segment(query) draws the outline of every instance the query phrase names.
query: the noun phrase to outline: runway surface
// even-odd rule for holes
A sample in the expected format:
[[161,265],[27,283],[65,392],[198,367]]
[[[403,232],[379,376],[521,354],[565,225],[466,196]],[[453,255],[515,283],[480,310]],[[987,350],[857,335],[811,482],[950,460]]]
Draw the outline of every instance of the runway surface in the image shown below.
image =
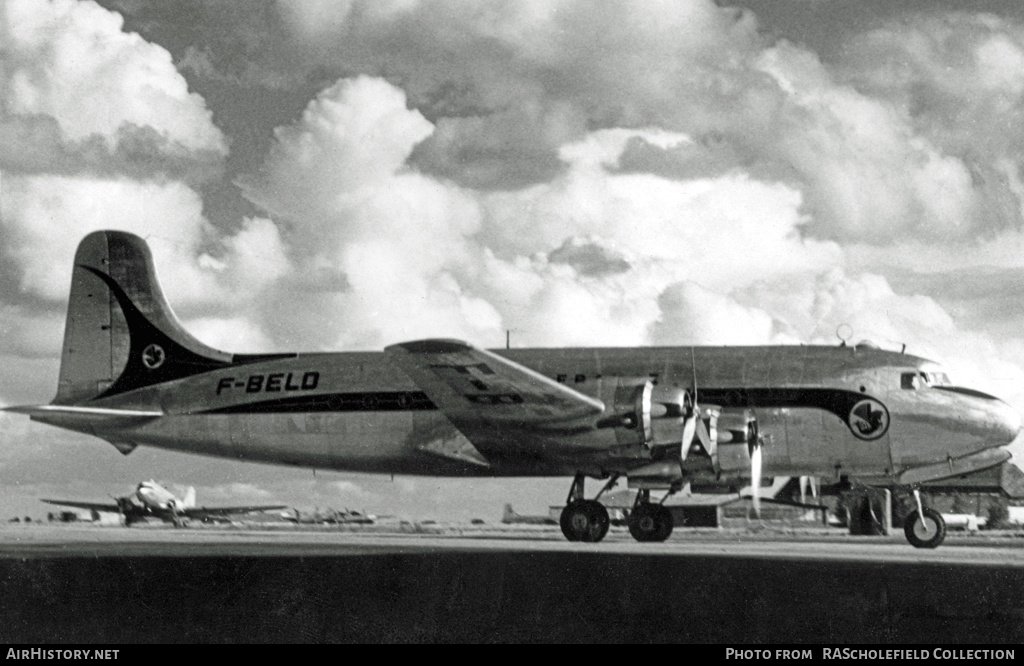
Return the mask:
[[699,556],[801,560],[947,564],[953,566],[985,565],[1024,568],[1024,535],[1001,533],[997,536],[952,534],[939,549],[915,549],[901,535],[856,538],[839,529],[819,530],[750,529],[746,530],[694,529],[676,531],[667,543],[641,544],[633,540],[625,528],[612,528],[604,541],[596,544],[568,543],[556,526],[416,526],[407,528],[300,526],[252,529],[208,526],[179,529],[158,525],[132,529],[71,524],[55,526],[38,524],[0,527],[0,557],[152,556],[181,557],[221,556],[238,557],[275,556],[342,556],[364,554],[461,552],[548,552],[680,557]]
[[994,537],[951,536],[939,550],[916,550],[899,537],[852,537],[838,530],[680,530],[665,544],[636,544],[624,529],[614,529],[602,544],[566,543],[556,528],[528,526],[403,526],[400,531],[373,528],[193,529],[26,525],[5,525],[0,536],[0,642],[569,642],[842,643],[1011,643],[1024,641],[1024,540],[1009,533]]

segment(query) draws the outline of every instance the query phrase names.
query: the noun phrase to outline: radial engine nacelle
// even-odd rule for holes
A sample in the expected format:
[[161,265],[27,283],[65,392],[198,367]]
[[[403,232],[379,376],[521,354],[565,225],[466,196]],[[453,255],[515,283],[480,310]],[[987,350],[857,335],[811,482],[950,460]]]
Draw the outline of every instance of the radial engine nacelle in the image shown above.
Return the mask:
[[691,433],[688,441],[683,441],[685,420],[693,398],[687,389],[674,386],[660,386],[647,379],[638,379],[633,382],[623,380],[605,391],[611,395],[602,395],[606,402],[613,405],[613,415],[601,419],[597,426],[614,428],[619,446],[640,446],[648,450],[668,446],[675,446],[677,453],[668,460],[663,459],[635,471],[631,476],[663,476],[669,479],[681,476],[679,465],[686,456],[681,452],[691,449],[710,458],[715,473],[729,475],[750,473],[753,449],[760,444],[756,417],[751,409],[739,408],[723,408],[713,405],[699,406],[700,417],[704,422],[708,437],[707,446]]

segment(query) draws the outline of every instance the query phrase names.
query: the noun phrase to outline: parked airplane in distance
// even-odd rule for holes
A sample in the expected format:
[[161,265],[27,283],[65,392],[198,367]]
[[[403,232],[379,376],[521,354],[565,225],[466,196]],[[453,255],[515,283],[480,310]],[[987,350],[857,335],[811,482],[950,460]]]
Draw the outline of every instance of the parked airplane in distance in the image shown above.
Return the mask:
[[134,492],[125,496],[114,498],[117,504],[83,502],[67,500],[43,499],[42,501],[50,504],[87,509],[95,511],[115,512],[122,514],[126,526],[151,517],[171,522],[177,527],[184,526],[189,518],[207,522],[227,520],[228,516],[265,511],[284,509],[286,505],[222,507],[195,507],[196,496],[194,487],[189,487],[184,498],[179,498],[166,488],[152,480],[140,482]]
[[534,515],[520,515],[514,511],[511,504],[505,503],[503,515],[501,522],[504,524],[522,524],[545,525],[558,525],[557,521],[548,516]]
[[302,524],[374,524],[377,517],[360,512],[346,509],[341,511],[331,508],[322,509],[318,508],[313,511],[303,511],[295,509],[284,512],[280,515],[287,521]]
[[487,351],[457,340],[431,339],[391,345],[382,352],[237,354],[214,350],[191,336],[176,319],[159,286],[150,252],[142,238],[121,231],[98,231],[83,238],[75,257],[57,393],[51,404],[8,408],[42,422],[104,438],[127,455],[139,444],[249,461],[395,474],[574,477],[559,524],[568,540],[594,542],[606,536],[610,517],[598,499],[584,497],[585,478],[609,479],[606,489],[621,477],[640,492],[629,517],[630,532],[639,541],[663,541],[674,527],[667,507],[651,498],[651,490],[672,494],[688,483],[751,485],[756,506],[761,476],[813,476],[837,486],[880,486],[915,494],[917,509],[906,522],[905,535],[917,547],[936,547],[945,537],[943,517],[920,500],[920,484],[1000,465],[1011,456],[1003,447],[1015,439],[1021,426],[1018,413],[1003,401],[981,392],[951,384],[942,368],[928,360],[867,345],[523,349]]

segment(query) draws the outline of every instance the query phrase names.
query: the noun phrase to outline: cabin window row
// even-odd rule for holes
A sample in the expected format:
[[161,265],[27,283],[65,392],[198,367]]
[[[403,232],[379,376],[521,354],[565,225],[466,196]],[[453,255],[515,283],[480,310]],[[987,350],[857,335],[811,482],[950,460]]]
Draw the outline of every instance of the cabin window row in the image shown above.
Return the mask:
[[[573,379],[573,383],[579,384],[587,382],[587,374],[576,374]],[[556,374],[556,381],[560,383],[567,383],[570,375],[563,373]],[[657,384],[660,373],[653,372],[648,375],[651,379],[653,384]],[[603,375],[598,374],[591,377],[595,380],[600,380]]]

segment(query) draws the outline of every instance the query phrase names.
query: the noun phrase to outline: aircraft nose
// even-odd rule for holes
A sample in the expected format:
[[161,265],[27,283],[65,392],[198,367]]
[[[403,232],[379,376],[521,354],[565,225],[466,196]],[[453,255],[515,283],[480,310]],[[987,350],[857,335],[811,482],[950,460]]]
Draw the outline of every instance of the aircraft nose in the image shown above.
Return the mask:
[[1021,429],[1021,418],[1020,414],[1017,410],[1006,403],[999,401],[993,409],[992,422],[997,437],[1001,440],[1000,445],[1006,445],[1016,439]]

